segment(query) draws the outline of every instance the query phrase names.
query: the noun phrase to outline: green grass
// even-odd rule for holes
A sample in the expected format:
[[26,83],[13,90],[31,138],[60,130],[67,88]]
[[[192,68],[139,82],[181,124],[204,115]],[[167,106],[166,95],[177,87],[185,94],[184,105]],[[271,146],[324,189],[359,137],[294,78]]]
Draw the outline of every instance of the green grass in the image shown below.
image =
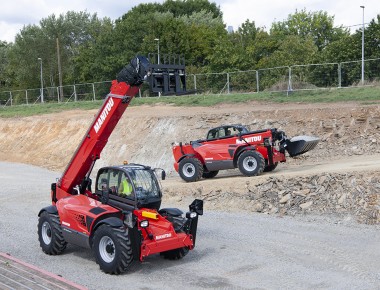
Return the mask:
[[[131,104],[133,106],[146,105],[169,104],[177,106],[213,106],[219,104],[226,103],[230,104],[237,103],[242,103],[252,101],[282,103],[321,103],[344,102],[358,102],[362,104],[367,104],[380,103],[380,87],[355,87],[351,88],[304,91],[295,91],[288,94],[285,92],[265,92],[245,94],[211,95],[166,96],[160,97],[143,98],[135,97]],[[5,107],[0,107],[0,118],[22,117],[34,115],[39,115],[78,109],[79,110],[87,110],[98,109],[101,105],[103,101],[80,101],[82,102],[59,103],[51,103]]]

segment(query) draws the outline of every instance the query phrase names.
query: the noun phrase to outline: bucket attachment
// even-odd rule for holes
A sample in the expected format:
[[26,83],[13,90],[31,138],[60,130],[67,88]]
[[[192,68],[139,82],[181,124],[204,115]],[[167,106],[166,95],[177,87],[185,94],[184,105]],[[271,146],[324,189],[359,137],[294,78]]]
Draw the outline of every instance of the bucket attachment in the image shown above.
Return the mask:
[[290,139],[291,140],[286,140],[286,144],[285,148],[291,157],[294,157],[305,153],[315,148],[319,141],[319,138],[310,136],[297,136]]

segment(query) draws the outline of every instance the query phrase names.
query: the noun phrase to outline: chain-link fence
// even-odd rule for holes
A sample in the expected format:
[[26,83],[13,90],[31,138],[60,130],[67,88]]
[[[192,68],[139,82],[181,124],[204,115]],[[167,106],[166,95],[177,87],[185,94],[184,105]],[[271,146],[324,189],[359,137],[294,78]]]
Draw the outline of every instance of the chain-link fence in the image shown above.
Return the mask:
[[[364,83],[362,83],[362,61],[352,61],[337,63],[331,63],[296,65],[260,69],[256,70],[201,74],[192,74],[186,76],[186,84],[187,90],[205,94],[221,94],[254,92],[267,91],[271,92],[278,91],[312,90],[324,88],[337,88],[362,85],[380,82],[380,58],[364,60]],[[46,102],[61,102],[90,101],[102,99],[108,94],[111,85],[111,81],[104,81],[95,83],[77,84],[60,87],[49,87],[41,89],[32,89],[8,91],[4,91],[0,92],[0,106],[8,106],[26,104],[32,104],[43,101]],[[146,87],[139,96],[146,96],[151,94],[146,94]]]

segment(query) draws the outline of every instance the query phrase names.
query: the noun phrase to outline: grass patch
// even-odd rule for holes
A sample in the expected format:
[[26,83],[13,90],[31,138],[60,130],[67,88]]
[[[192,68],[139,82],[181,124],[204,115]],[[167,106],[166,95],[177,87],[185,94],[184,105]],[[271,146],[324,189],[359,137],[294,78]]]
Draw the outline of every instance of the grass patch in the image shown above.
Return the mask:
[[[364,104],[375,104],[380,102],[380,87],[367,86],[369,87],[354,87],[350,88],[302,91],[284,92],[269,92],[214,95],[203,95],[169,96],[141,98],[135,97],[130,106],[151,105],[165,104],[177,106],[202,106],[206,107],[221,104],[228,104],[241,103],[253,101],[263,102],[286,103],[322,103],[345,102],[358,102]],[[5,107],[0,107],[0,117],[5,118],[47,114],[77,109],[80,110],[86,110],[99,109],[103,101],[86,101],[63,103],[51,103]]]

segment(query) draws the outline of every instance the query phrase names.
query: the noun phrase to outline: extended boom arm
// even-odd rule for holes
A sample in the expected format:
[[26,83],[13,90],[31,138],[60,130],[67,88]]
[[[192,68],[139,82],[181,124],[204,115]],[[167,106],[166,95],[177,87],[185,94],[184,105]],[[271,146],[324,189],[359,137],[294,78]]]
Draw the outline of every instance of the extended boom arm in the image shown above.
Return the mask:
[[53,202],[74,193],[74,188],[78,185],[82,194],[88,182],[88,177],[93,167],[96,160],[100,158],[100,154],[107,143],[108,139],[133,97],[138,93],[140,85],[142,84],[148,72],[149,61],[145,57],[139,56],[131,60],[131,61],[118,75],[116,80],[113,81],[110,91],[103,104],[81,142],[57,184],[56,188],[52,188],[52,198]]

